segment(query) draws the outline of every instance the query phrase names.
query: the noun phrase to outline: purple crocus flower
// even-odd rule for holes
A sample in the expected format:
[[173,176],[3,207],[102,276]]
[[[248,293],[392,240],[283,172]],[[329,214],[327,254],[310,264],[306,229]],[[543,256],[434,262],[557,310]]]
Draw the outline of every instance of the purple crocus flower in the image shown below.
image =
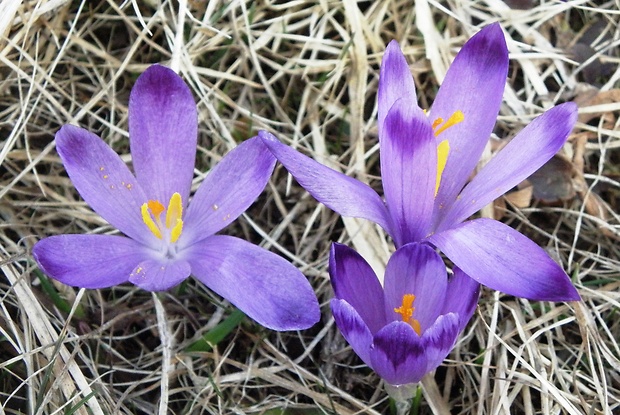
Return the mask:
[[345,338],[362,360],[390,385],[401,386],[420,381],[424,375],[438,367],[452,349],[458,336],[474,313],[479,294],[479,285],[456,267],[453,276],[448,280],[445,266],[440,256],[426,244],[412,243],[404,245],[391,256],[386,268],[383,288],[370,266],[356,251],[335,242],[331,249],[329,270],[335,293],[331,306],[336,323]]
[[129,129],[134,175],[116,153],[99,137],[79,127],[64,125],[56,135],[56,146],[68,174],[79,193],[94,210],[126,236],[102,235],[54,235],[39,241],[33,248],[34,258],[44,273],[66,284],[86,288],[102,288],[129,282],[149,291],[161,291],[176,286],[191,274],[261,324],[276,331],[309,328],[321,318],[318,303],[311,286],[301,272],[281,257],[238,238],[215,234],[233,221],[249,207],[263,190],[274,168],[275,159],[257,136],[245,141],[225,156],[204,179],[188,206],[197,146],[197,111],[191,92],[181,78],[170,69],[157,65],[149,67],[137,80],[129,99]]
[[324,166],[281,143],[269,133],[259,133],[276,157],[308,192],[325,205],[344,216],[364,218],[376,222],[391,235],[397,248],[412,242],[420,242],[440,249],[459,269],[478,282],[505,293],[534,300],[565,301],[579,300],[579,296],[565,272],[536,244],[510,227],[497,221],[484,218],[465,221],[470,216],[529,176],[554,155],[564,144],[576,120],[578,107],[572,103],[558,105],[532,121],[467,184],[493,129],[500,106],[508,68],[508,52],[500,25],[494,24],[483,29],[465,44],[451,66],[429,112],[425,113],[417,104],[414,83],[405,58],[395,40],[388,45],[381,66],[378,93],[378,131],[380,143],[382,179],[385,201],[367,185]]

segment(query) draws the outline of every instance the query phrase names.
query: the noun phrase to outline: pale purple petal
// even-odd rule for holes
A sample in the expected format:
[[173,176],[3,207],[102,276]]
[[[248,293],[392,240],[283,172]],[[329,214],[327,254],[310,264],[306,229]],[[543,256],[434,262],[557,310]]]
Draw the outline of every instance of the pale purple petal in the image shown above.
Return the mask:
[[245,141],[224,156],[221,160],[207,175],[196,192],[185,216],[184,237],[184,245],[203,239],[217,232],[227,226],[242,214],[256,199],[264,189],[272,173],[276,161],[272,154],[257,136]]
[[464,115],[464,121],[446,130],[437,137],[438,141],[449,140],[450,152],[442,178],[436,201],[439,213],[441,208],[448,209],[465,184],[478,161],[494,127],[500,107],[508,69],[508,53],[503,33],[499,24],[491,24],[473,36],[463,47],[450,67],[434,101],[430,114],[430,119],[434,120],[440,117],[447,121],[455,111],[460,110]]
[[193,245],[184,252],[185,258],[190,263],[193,275],[215,292],[228,300],[251,318],[266,327],[275,330],[298,330],[308,328],[316,323],[320,317],[318,302],[311,286],[303,274],[287,261],[281,257],[243,240],[234,237],[215,235]]
[[171,69],[158,65],[153,65],[139,76],[130,94],[129,107],[129,126],[130,144],[134,170],[138,179],[149,198],[157,200],[166,206],[173,193],[177,192],[181,195],[183,203],[187,205],[193,174],[197,142],[197,114],[196,105],[190,90],[181,78]]
[[378,224],[389,233],[391,232],[390,221],[386,206],[378,194],[366,184],[327,167],[283,144],[271,134],[261,131],[259,135],[270,149],[274,155],[295,178],[303,188],[309,192],[314,198],[339,214],[346,217],[355,217],[367,219]]
[[475,280],[491,288],[508,294],[533,300],[550,301],[578,301],[580,297],[566,273],[537,245],[529,239],[513,229],[497,221],[483,218],[466,222],[456,227],[431,236],[428,240],[435,245],[458,267]]
[[433,210],[437,173],[437,147],[430,123],[420,108],[413,101],[403,98],[393,105],[386,118],[380,148],[381,172],[386,202],[394,225],[393,237],[397,246],[423,239],[428,233]]
[[444,316],[440,316],[430,328],[420,338],[409,325],[401,322],[394,322],[387,326],[374,336],[370,354],[373,369],[389,384],[398,385],[419,382],[425,374],[437,368],[450,352],[459,333],[458,326],[458,317],[452,313]]
[[372,341],[372,335],[369,329],[357,311],[349,304],[344,300],[336,299],[332,299],[330,304],[336,324],[345,339],[351,346],[356,353],[366,365],[371,366],[369,354]]
[[478,302],[480,290],[480,284],[471,278],[457,267],[454,267],[454,274],[450,279],[446,291],[446,296],[441,314],[455,313],[459,318],[459,331],[463,330],[473,315]]
[[414,81],[408,64],[401,50],[397,41],[393,40],[388,44],[382,60],[379,78],[377,102],[378,100],[378,133],[380,141],[383,137],[383,124],[388,112],[396,101],[401,98],[405,98],[414,103],[416,102],[416,91]]
[[171,261],[166,261],[151,259],[141,262],[133,269],[129,277],[130,282],[143,289],[149,291],[164,291],[174,287],[189,277],[191,271],[189,263],[183,260]]
[[92,289],[109,287],[127,282],[131,272],[137,264],[148,257],[146,249],[136,242],[126,237],[105,235],[59,235],[45,238],[36,243],[32,251],[34,259],[45,274],[67,285]]
[[413,318],[419,322],[423,332],[434,323],[444,307],[446,292],[446,288],[448,283],[446,269],[442,259],[430,246],[412,243],[403,246],[394,253],[387,264],[384,284],[386,313],[389,320],[399,320],[403,318],[393,310],[402,306],[403,295],[408,294],[415,294]]
[[141,205],[148,201],[145,193],[125,164],[113,150],[97,136],[81,128],[70,125],[65,125],[56,133],[56,147],[68,174],[73,184],[84,200],[100,215],[112,225],[128,236],[145,244],[154,244],[156,239],[142,221],[141,210]]
[[370,266],[356,251],[342,244],[332,243],[329,262],[329,271],[336,298],[344,300],[355,309],[373,334],[383,327],[387,322],[384,309],[384,294],[379,280]]
[[561,149],[572,129],[577,119],[577,106],[573,103],[565,103],[549,110],[534,120],[528,125],[494,157],[487,164],[464,189],[438,226],[438,232],[461,222],[486,205],[496,199],[531,175]]

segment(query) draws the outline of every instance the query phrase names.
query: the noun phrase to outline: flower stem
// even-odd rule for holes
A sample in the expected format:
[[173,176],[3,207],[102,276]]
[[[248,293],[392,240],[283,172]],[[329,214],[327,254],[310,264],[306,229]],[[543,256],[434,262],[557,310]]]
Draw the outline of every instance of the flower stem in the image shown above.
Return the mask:
[[162,358],[161,381],[160,388],[161,392],[158,415],[166,415],[168,412],[169,386],[169,377],[172,367],[171,365],[172,339],[166,316],[166,312],[160,299],[156,293],[152,293],[154,303],[157,317],[157,324],[162,346]]

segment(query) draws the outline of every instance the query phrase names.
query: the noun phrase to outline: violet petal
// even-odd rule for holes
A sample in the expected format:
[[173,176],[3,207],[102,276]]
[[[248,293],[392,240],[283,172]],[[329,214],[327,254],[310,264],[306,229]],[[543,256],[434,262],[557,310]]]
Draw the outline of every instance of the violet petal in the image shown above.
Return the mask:
[[566,274],[540,247],[523,235],[506,225],[494,220],[482,218],[465,222],[457,227],[430,236],[429,241],[438,247],[458,267],[475,280],[491,288],[508,294],[533,300],[548,301],[576,301],[581,298]]
[[71,234],[53,236],[45,238],[36,243],[32,251],[34,259],[45,274],[67,285],[91,289],[111,287],[128,281],[131,272],[137,264],[148,257],[145,248],[136,242],[126,237],[105,235],[76,235]]
[[455,313],[459,318],[459,331],[463,330],[473,315],[479,299],[480,289],[480,284],[471,278],[460,269],[455,267],[453,276],[449,279],[446,291],[446,296],[441,314]]
[[378,136],[381,141],[383,134],[383,125],[386,117],[393,104],[399,99],[403,97],[414,103],[416,102],[416,91],[414,81],[408,64],[403,54],[397,41],[393,40],[387,45],[381,64],[378,86],[377,104],[378,108]]
[[359,314],[347,301],[335,298],[331,300],[330,305],[336,324],[345,339],[351,346],[356,353],[366,365],[371,366],[369,354],[372,341],[372,336],[371,332]]
[[308,328],[316,323],[320,317],[318,302],[311,286],[303,274],[287,261],[281,257],[264,249],[243,240],[230,236],[214,235],[187,248],[185,258],[190,262],[193,275],[215,292],[228,300],[251,318],[266,327],[275,330],[298,330]]
[[56,134],[56,147],[68,174],[73,184],[84,200],[101,216],[112,225],[131,238],[148,245],[157,242],[156,238],[142,221],[141,212],[141,206],[148,200],[143,190],[120,157],[104,142],[100,138],[84,129],[70,125],[65,125]]
[[437,179],[437,144],[433,135],[431,126],[426,116],[414,102],[404,98],[394,104],[386,117],[380,147],[381,172],[386,201],[394,226],[394,238],[397,246],[423,239],[429,232],[434,202],[434,196]]
[[554,107],[535,119],[528,125],[494,157],[483,168],[464,189],[438,226],[438,232],[461,222],[486,205],[496,199],[531,175],[561,149],[572,129],[577,119],[577,106],[573,103],[566,103]]
[[262,131],[258,133],[274,155],[295,178],[304,189],[320,202],[345,217],[355,217],[367,219],[378,224],[390,234],[391,230],[389,215],[386,207],[380,196],[369,186],[359,181],[327,167],[293,149],[286,145],[282,144],[279,140],[269,133]]
[[503,33],[499,24],[493,24],[484,28],[467,42],[458,54],[448,71],[430,111],[430,119],[434,120],[440,117],[447,121],[458,109],[464,113],[464,120],[458,124],[449,128],[438,136],[438,142],[448,139],[450,146],[449,155],[436,200],[436,207],[449,208],[464,185],[478,162],[495,124],[501,102],[508,69],[508,53]]
[[238,218],[256,199],[264,189],[273,171],[276,160],[268,149],[258,137],[254,137],[245,141],[224,156],[221,160],[207,175],[196,192],[187,210],[185,218],[183,246],[208,237],[222,229]]
[[189,263],[183,260],[171,261],[165,261],[152,259],[141,262],[133,269],[129,277],[129,281],[139,287],[145,290],[154,292],[159,291],[165,291],[174,287],[189,277],[191,271]]
[[132,159],[136,176],[149,198],[157,200],[166,207],[173,193],[178,192],[181,196],[183,204],[187,205],[194,168],[197,142],[197,113],[195,101],[187,85],[173,70],[160,65],[153,65],[139,76],[130,94],[129,107],[129,130]]
[[419,322],[423,332],[434,323],[444,306],[448,282],[445,264],[439,255],[430,246],[412,243],[399,248],[390,258],[386,268],[384,285],[386,313],[388,320],[399,320],[403,318],[393,310],[401,307],[404,294],[415,294],[413,318]]
[[376,275],[368,263],[354,250],[344,245],[337,243],[332,243],[329,261],[329,271],[336,298],[344,300],[355,309],[372,333],[375,333],[387,323],[384,310],[384,298],[383,289]]

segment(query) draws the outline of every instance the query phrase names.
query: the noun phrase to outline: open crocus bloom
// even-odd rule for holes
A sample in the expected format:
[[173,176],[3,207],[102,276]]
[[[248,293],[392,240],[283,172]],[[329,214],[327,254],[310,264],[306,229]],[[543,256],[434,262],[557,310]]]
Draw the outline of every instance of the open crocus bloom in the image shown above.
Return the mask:
[[380,144],[382,179],[385,201],[371,188],[361,182],[326,167],[281,143],[271,134],[264,132],[258,133],[280,162],[313,197],[341,215],[368,219],[377,223],[391,235],[397,248],[412,242],[421,242],[438,248],[459,268],[476,281],[505,293],[534,300],[565,301],[579,300],[579,296],[565,272],[536,244],[510,227],[497,221],[483,218],[465,221],[470,216],[532,174],[562,147],[576,121],[577,107],[572,102],[556,106],[534,120],[513,139],[467,184],[468,179],[477,164],[494,126],[499,111],[508,68],[508,52],[500,25],[494,24],[483,29],[466,43],[453,62],[428,114],[417,106],[415,87],[404,56],[394,40],[388,46],[381,65],[378,95],[378,129]]
[[300,271],[279,256],[238,238],[215,234],[233,221],[249,207],[263,190],[273,170],[276,160],[258,137],[247,140],[225,156],[205,178],[188,206],[197,146],[197,111],[191,92],[183,80],[170,69],[156,65],[147,69],[138,79],[131,93],[129,104],[130,144],[135,177],[117,154],[97,136],[79,127],[64,125],[56,135],[57,149],[70,178],[81,196],[97,213],[127,236],[97,235],[62,235],[45,238],[33,247],[33,256],[44,273],[66,284],[86,288],[102,288],[128,282],[150,291],[166,290],[178,284],[192,274],[206,285],[264,326],[277,330],[307,329],[321,318],[318,303],[311,286]]
[[479,294],[479,285],[457,268],[449,280],[443,261],[433,249],[426,245],[415,243],[406,244],[394,253],[387,264],[383,288],[371,268],[362,257],[353,250],[343,245],[334,243],[331,250],[329,270],[335,293],[331,306],[336,323],[345,338],[360,358],[390,385],[399,386],[417,382],[427,373],[438,367],[452,349],[458,336],[474,313]]

